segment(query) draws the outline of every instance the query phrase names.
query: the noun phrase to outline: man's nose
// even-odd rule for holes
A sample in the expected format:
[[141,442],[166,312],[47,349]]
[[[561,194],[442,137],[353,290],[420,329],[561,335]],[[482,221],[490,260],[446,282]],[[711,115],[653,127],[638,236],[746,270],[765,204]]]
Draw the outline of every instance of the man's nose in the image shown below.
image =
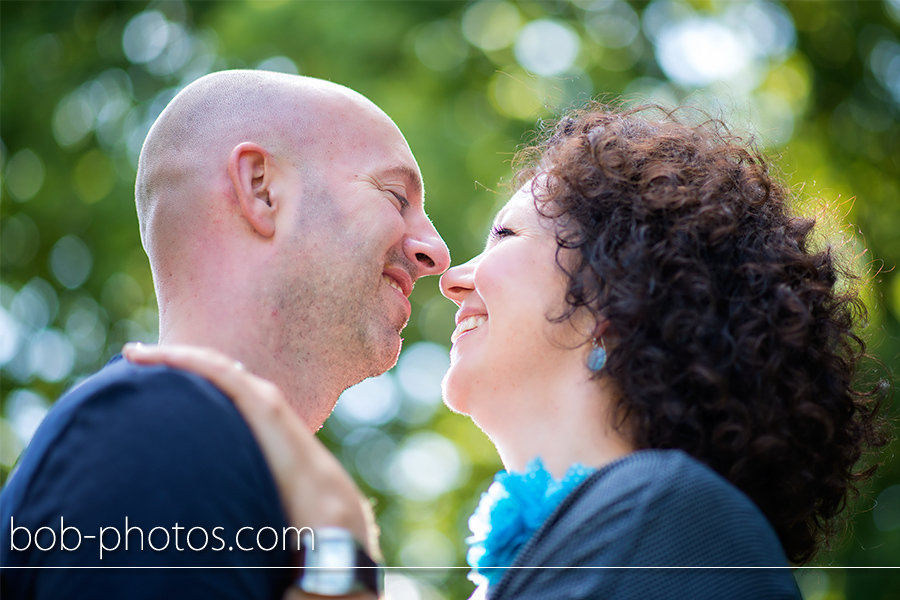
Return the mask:
[[422,222],[413,234],[408,237],[405,246],[405,252],[407,256],[418,268],[418,276],[438,275],[446,271],[450,264],[450,257],[448,248],[428,218],[423,216]]

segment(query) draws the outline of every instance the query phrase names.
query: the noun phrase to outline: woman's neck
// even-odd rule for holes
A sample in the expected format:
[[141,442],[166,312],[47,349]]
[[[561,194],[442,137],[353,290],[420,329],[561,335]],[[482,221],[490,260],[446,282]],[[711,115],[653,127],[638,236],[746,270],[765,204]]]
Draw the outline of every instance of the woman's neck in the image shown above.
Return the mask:
[[608,380],[594,381],[585,374],[580,380],[558,377],[516,386],[507,390],[495,390],[491,398],[480,404],[481,410],[472,410],[472,417],[493,441],[507,470],[522,472],[533,458],[540,457],[551,474],[560,479],[573,463],[578,463],[589,467],[598,468],[630,453],[635,450],[624,431],[613,428],[613,402],[616,397],[614,388]]

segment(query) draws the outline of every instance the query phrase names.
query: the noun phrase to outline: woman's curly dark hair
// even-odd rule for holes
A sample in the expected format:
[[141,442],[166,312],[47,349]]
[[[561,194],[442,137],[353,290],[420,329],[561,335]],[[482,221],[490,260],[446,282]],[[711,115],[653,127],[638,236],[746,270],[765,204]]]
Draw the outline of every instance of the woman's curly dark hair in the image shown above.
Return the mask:
[[620,392],[616,415],[637,448],[679,448],[709,465],[748,495],[771,521],[791,562],[806,563],[837,529],[839,515],[859,483],[875,471],[858,465],[867,448],[887,444],[879,409],[888,386],[884,380],[862,388],[855,379],[866,345],[856,329],[866,310],[854,288],[852,271],[840,264],[833,248],[811,249],[814,221],[790,214],[788,189],[773,179],[761,154],[712,118],[697,127],[679,122],[675,114],[652,106],[620,112],[598,104],[559,121],[539,143],[519,154],[519,184],[542,172],[534,191],[539,210],[557,220],[558,262],[568,277],[566,319],[582,307],[609,323],[610,356],[603,372],[616,382]]

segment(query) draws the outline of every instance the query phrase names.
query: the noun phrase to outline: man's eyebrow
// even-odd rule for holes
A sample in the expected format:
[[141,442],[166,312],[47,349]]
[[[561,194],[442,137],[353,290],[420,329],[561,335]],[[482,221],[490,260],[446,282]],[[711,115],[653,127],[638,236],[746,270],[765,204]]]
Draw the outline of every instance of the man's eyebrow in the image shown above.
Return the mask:
[[400,165],[384,170],[381,175],[386,178],[397,177],[403,179],[406,186],[409,191],[406,193],[416,195],[421,194],[423,187],[422,180],[418,171],[407,165]]

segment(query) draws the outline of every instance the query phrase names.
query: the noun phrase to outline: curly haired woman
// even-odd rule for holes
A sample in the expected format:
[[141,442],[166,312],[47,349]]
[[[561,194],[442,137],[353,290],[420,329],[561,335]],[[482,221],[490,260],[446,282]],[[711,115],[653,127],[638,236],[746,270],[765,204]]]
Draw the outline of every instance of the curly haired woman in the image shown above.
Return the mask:
[[[866,346],[857,331],[864,308],[833,248],[815,248],[814,221],[791,214],[789,191],[772,177],[762,156],[713,120],[694,127],[654,107],[619,112],[597,104],[561,120],[540,143],[521,154],[520,188],[498,214],[484,252],[442,276],[442,292],[460,307],[443,394],[451,409],[468,415],[492,438],[505,465],[472,517],[469,558],[474,578],[488,598],[799,598],[789,565],[805,563],[837,530],[837,519],[859,482],[873,473],[859,464],[867,448],[885,444],[877,410],[886,385],[863,389],[855,384]],[[303,477],[302,461],[277,477]],[[146,349],[144,360],[178,360]]]

